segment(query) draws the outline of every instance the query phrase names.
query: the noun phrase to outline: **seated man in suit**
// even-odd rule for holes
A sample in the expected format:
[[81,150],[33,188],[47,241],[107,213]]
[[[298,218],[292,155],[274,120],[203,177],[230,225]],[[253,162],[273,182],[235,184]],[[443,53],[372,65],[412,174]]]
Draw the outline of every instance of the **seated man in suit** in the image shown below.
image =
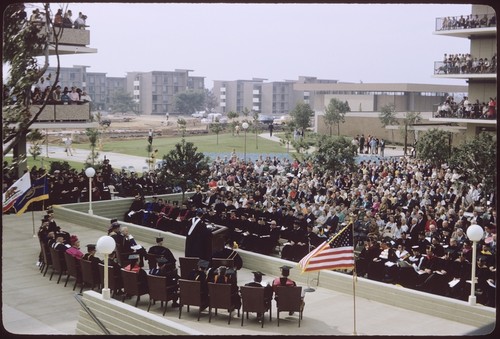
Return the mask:
[[[262,278],[265,274],[259,271],[255,271],[251,273],[253,273],[254,277],[253,281],[246,284],[245,285],[245,286],[256,287],[264,287],[265,291],[264,292],[264,296],[265,302],[268,307],[271,307],[271,302],[273,294],[273,289],[269,283],[265,284],[262,282]],[[257,314],[257,317],[260,318],[262,317],[262,314]]]
[[209,262],[205,260],[201,259],[198,261],[198,265],[197,269],[193,270],[190,274],[188,278],[189,280],[200,281],[201,285],[200,290],[202,300],[203,299],[209,300],[208,299],[208,285],[207,274],[206,272],[209,266]]
[[[162,276],[166,277],[166,286],[177,286],[178,277],[176,268],[172,270],[167,259],[163,257],[161,257],[156,260],[156,266],[148,271],[150,275]],[[176,297],[172,303],[172,307],[179,307]]]

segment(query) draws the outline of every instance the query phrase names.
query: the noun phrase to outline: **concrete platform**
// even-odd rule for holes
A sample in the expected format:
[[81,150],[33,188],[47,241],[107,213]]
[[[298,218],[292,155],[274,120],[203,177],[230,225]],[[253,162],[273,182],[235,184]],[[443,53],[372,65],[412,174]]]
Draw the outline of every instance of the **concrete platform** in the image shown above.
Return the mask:
[[[380,335],[404,335],[421,336],[436,335],[443,336],[489,334],[493,328],[480,328],[389,305],[364,298],[356,297],[313,285],[316,291],[306,293],[306,305],[300,329],[296,317],[282,314],[282,320],[277,328],[275,307],[273,304],[273,322],[266,322],[264,328],[252,317],[241,327],[239,318],[234,314],[230,325],[227,324],[227,312],[219,310],[219,315],[212,318],[212,322],[208,324],[208,312],[204,312],[198,323],[193,308],[189,314],[184,310],[182,319],[178,319],[177,309],[169,308],[164,318],[193,329],[206,335],[327,335],[344,336],[356,334],[365,336]],[[2,222],[2,322],[5,331],[12,334],[56,335],[75,334],[79,314],[81,307],[74,297],[75,292],[72,288],[74,280],[70,279],[68,286],[64,288],[64,279],[58,285],[55,278],[49,281],[50,269],[44,278],[36,264],[40,250],[36,234],[43,212],[27,212],[21,216],[3,215]],[[95,243],[99,237],[105,234],[105,230],[91,229],[67,222],[57,222],[63,229],[79,237],[83,248],[87,243]],[[238,281],[240,285],[252,279],[250,270],[243,268],[238,273]],[[145,311],[148,304],[148,295],[141,298],[138,308]],[[162,317],[162,309],[157,305],[152,307],[150,313]],[[274,277],[269,273],[264,280],[269,280]],[[149,248],[153,243],[143,243],[144,247]],[[176,257],[183,255],[178,251],[173,251]],[[131,300],[125,300],[128,305],[132,304]]]

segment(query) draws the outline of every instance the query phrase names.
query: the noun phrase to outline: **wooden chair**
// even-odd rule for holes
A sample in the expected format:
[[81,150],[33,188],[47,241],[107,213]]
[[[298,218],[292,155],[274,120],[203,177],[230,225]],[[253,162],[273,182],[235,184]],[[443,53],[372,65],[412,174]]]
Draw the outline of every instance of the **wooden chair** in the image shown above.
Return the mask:
[[[236,306],[233,297],[232,292],[232,288],[231,284],[225,284],[208,282],[209,304],[209,322],[211,322],[212,312],[212,308],[215,308],[215,315],[217,315],[218,308],[227,309],[229,312],[229,316],[228,323],[229,325],[232,317],[232,311],[236,309]],[[240,310],[238,307],[238,318],[240,315]]]
[[216,268],[220,267],[221,266],[225,266],[229,268],[234,268],[234,259],[215,258],[212,258],[211,261],[211,267]]
[[248,313],[251,312],[262,313],[262,321],[261,326],[263,329],[264,323],[264,316],[265,312],[269,311],[269,319],[271,322],[272,316],[272,312],[271,303],[266,304],[265,299],[265,288],[261,287],[241,286],[240,289],[242,300],[242,313],[241,326],[243,326],[245,311],[248,320]]
[[302,318],[303,311],[304,305],[301,294],[302,292],[302,286],[276,286],[276,296],[275,300],[277,301],[277,311],[278,327],[280,319],[279,312],[299,312],[299,322],[298,324],[300,328],[300,322]]
[[80,293],[82,293],[83,287],[82,275],[81,270],[79,263],[77,259],[66,252],[64,252],[64,258],[66,263],[67,271],[67,276],[64,287],[65,286],[66,287],[70,277],[74,277],[75,278],[75,282],[73,288],[73,292],[75,289],[77,284],[80,283],[81,285]]
[[180,271],[180,275],[181,279],[189,279],[189,276],[192,271],[198,268],[199,257],[179,257]]
[[45,276],[48,270],[49,266],[51,266],[52,262],[48,244],[44,243],[45,242],[40,241],[41,250],[42,254],[42,263],[40,266],[40,272],[43,272],[43,276]]
[[187,305],[187,311],[189,312],[191,306],[196,306],[199,308],[198,313],[198,321],[200,320],[200,316],[202,311],[208,307],[208,297],[201,297],[201,283],[198,281],[187,280],[183,279],[178,279],[179,287],[179,320],[181,317],[183,305]]
[[55,273],[59,273],[59,276],[57,282],[58,285],[64,272],[66,272],[66,265],[65,260],[63,254],[63,252],[58,251],[51,247],[49,247],[49,251],[51,256],[52,266],[52,272],[50,277],[49,280],[51,280],[54,274]]
[[177,285],[167,286],[167,278],[163,276],[157,276],[148,274],[147,277],[149,292],[149,305],[147,311],[149,312],[151,305],[156,301],[161,301],[161,307],[163,307],[163,302],[165,302],[165,306],[163,316],[165,315],[167,309],[167,305],[168,301],[177,301]]
[[141,295],[148,294],[148,288],[147,284],[141,283],[140,278],[140,273],[133,272],[131,271],[127,271],[122,268],[121,271],[122,279],[123,281],[124,293],[122,301],[124,302],[127,296],[137,296],[135,307],[138,305]]
[[[118,267],[108,266],[108,288],[110,289],[111,293],[112,296],[116,295],[123,287],[123,280],[121,274],[121,269]],[[99,270],[100,280],[102,283],[103,288],[104,286],[104,264],[99,264],[98,266]]]
[[80,260],[80,264],[82,275],[83,285],[88,284],[93,291],[96,286],[99,290],[100,286],[100,281],[99,272],[95,272],[93,267],[92,266],[92,262],[87,260],[82,259]]

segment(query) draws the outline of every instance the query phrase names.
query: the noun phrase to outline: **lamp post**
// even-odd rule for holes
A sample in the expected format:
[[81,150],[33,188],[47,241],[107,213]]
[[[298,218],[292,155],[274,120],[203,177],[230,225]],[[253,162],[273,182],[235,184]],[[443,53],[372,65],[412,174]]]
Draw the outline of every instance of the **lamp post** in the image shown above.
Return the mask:
[[469,239],[473,242],[472,255],[472,269],[471,286],[471,290],[469,298],[469,304],[472,306],[476,305],[475,287],[476,271],[476,264],[477,246],[477,242],[481,240],[484,234],[483,230],[478,224],[473,224],[468,227],[466,232]]
[[102,290],[102,296],[104,300],[110,300],[110,290],[108,286],[108,255],[112,253],[116,246],[116,242],[112,237],[108,236],[101,236],[98,240],[96,244],[96,250],[100,253],[104,254],[104,286]]
[[243,122],[242,124],[242,128],[243,128],[245,133],[244,144],[244,158],[246,164],[246,140],[247,130],[249,126],[250,125],[246,122]]
[[93,215],[92,204],[92,179],[96,173],[94,168],[90,167],[85,170],[86,177],[87,176],[89,179],[89,188],[88,192],[89,196],[89,208],[88,213],[89,215]]

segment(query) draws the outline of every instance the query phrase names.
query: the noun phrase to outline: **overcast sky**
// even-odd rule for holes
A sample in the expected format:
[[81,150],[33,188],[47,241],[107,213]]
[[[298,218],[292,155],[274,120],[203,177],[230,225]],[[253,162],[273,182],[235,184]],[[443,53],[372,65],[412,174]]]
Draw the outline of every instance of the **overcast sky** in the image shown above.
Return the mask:
[[[323,79],[334,79],[345,82],[418,83],[466,85],[464,80],[436,79],[432,77],[434,61],[442,61],[444,53],[465,53],[470,51],[469,40],[434,35],[436,18],[470,14],[472,5],[393,4],[389,5],[361,4],[199,4],[70,3],[68,8],[72,10],[74,20],[80,11],[88,16],[87,23],[91,32],[89,46],[98,50],[98,54],[66,55],[61,58],[62,66],[89,65],[89,72],[105,72],[109,76],[123,76],[132,71],[170,71],[176,69],[190,69],[193,76],[205,76],[205,86],[212,89],[214,80],[230,80],[264,78],[270,81],[295,80],[300,76],[313,76]],[[52,9],[54,13],[63,3],[54,3]],[[28,9],[28,14],[33,7],[40,4],[32,4]]]

